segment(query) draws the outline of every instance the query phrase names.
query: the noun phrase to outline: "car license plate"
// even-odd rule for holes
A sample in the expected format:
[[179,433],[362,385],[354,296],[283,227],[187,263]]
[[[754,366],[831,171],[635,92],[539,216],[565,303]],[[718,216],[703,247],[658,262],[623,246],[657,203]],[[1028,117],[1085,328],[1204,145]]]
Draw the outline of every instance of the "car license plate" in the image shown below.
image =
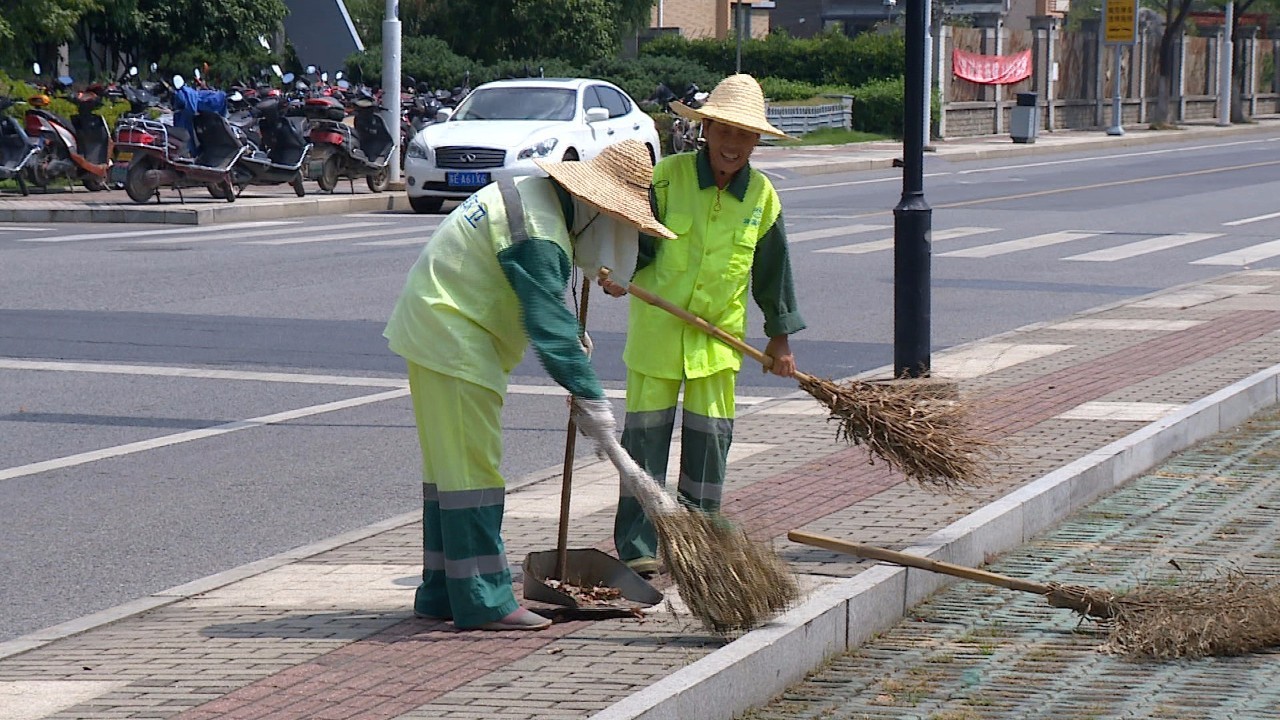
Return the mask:
[[117,153],[115,161],[121,163],[126,163],[130,161],[132,157],[132,153],[123,151]]
[[490,183],[490,174],[486,172],[446,172],[446,182],[449,187],[477,187],[486,185]]

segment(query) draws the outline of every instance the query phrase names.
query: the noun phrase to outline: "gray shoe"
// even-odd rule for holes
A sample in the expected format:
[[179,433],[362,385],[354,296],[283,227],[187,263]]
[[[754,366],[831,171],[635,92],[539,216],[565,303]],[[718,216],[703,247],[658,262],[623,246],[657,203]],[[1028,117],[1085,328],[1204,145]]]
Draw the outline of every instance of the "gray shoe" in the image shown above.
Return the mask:
[[526,630],[541,630],[553,625],[551,620],[524,608],[520,608],[514,612],[499,620],[481,625],[475,629],[493,631]]

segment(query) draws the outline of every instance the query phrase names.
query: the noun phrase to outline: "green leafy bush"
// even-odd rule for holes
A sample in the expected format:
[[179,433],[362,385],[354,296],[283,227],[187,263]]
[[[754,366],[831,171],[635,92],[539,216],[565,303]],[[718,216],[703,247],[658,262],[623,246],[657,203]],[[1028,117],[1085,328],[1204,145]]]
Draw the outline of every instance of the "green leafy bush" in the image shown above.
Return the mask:
[[900,77],[868,82],[854,90],[854,108],[852,120],[853,129],[862,131],[886,134],[902,138],[904,124],[903,120],[904,80]]
[[[884,34],[866,33],[855,38],[833,31],[812,38],[798,39],[783,33],[773,33],[762,39],[743,40],[741,50],[741,69],[759,79],[774,78],[804,82],[815,85],[859,86],[871,80],[903,75],[905,59],[905,43],[900,30]],[[737,42],[733,39],[689,39],[675,35],[664,35],[645,44],[641,49],[641,56],[658,55],[688,58],[723,76],[733,73],[737,64]]]
[[[434,37],[405,37],[402,43],[401,69],[403,74],[425,83],[433,89],[448,88],[462,85],[470,75],[473,87],[477,83],[475,79],[484,66],[454,53],[444,41]],[[382,73],[382,46],[374,45],[348,57],[345,62],[347,74],[353,82],[362,82],[372,85],[380,85]]]

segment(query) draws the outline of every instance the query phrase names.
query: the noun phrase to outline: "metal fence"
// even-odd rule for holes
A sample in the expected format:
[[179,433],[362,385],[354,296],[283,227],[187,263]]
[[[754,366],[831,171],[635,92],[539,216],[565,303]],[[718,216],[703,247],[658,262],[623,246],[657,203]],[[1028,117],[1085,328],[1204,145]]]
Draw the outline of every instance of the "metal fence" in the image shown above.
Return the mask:
[[766,105],[766,116],[771,124],[789,135],[796,137],[823,128],[836,128],[851,129],[853,100],[852,96],[834,96],[838,103],[806,106],[788,106]]

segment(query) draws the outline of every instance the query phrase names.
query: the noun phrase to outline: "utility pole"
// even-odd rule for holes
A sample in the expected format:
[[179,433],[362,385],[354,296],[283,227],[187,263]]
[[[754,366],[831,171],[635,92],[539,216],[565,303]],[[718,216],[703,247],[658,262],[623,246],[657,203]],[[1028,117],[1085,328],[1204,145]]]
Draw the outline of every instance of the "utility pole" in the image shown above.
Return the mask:
[[903,189],[900,201],[894,209],[894,373],[897,378],[915,378],[928,376],[930,371],[931,294],[931,209],[923,195],[923,139],[921,130],[925,115],[925,0],[906,0],[903,167]]
[[1219,88],[1217,112],[1218,116],[1216,124],[1220,126],[1226,126],[1231,124],[1231,105],[1233,76],[1233,40],[1231,36],[1234,22],[1234,12],[1235,4],[1233,0],[1225,5],[1224,24],[1220,46],[1218,84]]
[[383,56],[382,79],[384,114],[386,126],[393,140],[393,144],[388,163],[388,179],[390,183],[399,183],[401,170],[399,161],[401,82],[401,24],[398,18],[398,0],[386,0],[385,10],[386,14],[382,27]]
[[735,39],[736,45],[735,73],[741,73],[742,32],[743,31],[742,10],[744,4],[744,0],[737,0],[734,4]]

